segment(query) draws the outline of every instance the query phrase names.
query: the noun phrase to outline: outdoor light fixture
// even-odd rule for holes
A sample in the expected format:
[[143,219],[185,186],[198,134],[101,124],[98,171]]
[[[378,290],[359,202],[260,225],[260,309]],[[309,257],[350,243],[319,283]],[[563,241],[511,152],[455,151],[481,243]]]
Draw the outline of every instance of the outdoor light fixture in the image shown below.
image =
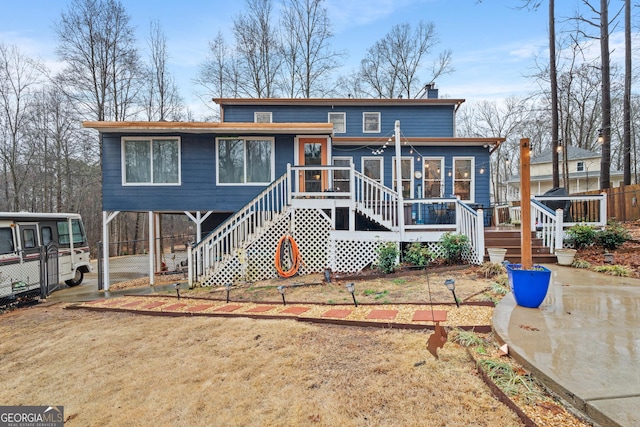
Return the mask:
[[230,290],[232,285],[231,283],[227,283],[226,285],[225,283],[226,293],[226,301],[228,304],[230,300],[229,295],[230,297]]
[[352,294],[352,296],[354,303],[355,307],[357,307],[357,302],[355,296],[355,287],[354,283],[350,283],[346,285],[347,290]]
[[177,298],[180,299],[180,283],[175,283],[174,287],[175,287],[177,295]]
[[603,130],[604,129],[600,128],[598,130],[598,136],[597,141],[599,144],[603,144],[604,143],[604,139]]
[[482,166],[481,167],[479,171],[480,174],[484,174],[485,173],[485,169],[484,165]]
[[445,283],[444,283],[447,288],[447,289],[451,291],[455,302],[457,307],[459,308],[459,303],[456,297],[455,292],[455,279],[451,278],[449,278],[445,280]]
[[285,289],[286,289],[284,285],[282,285],[277,287],[278,292],[282,295],[283,305],[286,305],[285,294]]

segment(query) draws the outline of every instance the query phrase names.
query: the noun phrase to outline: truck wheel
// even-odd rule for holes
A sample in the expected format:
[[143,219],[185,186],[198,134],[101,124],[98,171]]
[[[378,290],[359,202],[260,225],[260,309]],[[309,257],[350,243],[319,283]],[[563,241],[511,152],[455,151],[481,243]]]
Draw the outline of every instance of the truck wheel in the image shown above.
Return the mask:
[[83,279],[83,273],[81,270],[77,269],[73,278],[65,281],[65,282],[69,287],[73,287],[81,284],[81,283]]

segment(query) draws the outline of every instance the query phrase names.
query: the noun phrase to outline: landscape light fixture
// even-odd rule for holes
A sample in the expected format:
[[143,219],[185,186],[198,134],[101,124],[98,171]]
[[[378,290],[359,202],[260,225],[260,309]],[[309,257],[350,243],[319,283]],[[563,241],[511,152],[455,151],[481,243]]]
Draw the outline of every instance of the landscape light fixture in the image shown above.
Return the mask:
[[178,301],[180,298],[180,283],[175,283],[174,286],[176,290]]
[[351,293],[354,303],[355,307],[357,307],[357,302],[355,296],[355,287],[354,283],[350,283],[346,285],[347,290]]
[[331,283],[331,270],[329,269],[325,269],[324,272],[324,278],[326,283]]
[[226,293],[226,302],[229,303],[230,299],[230,290],[232,285],[231,283],[227,283],[226,285],[225,283]]
[[447,288],[447,289],[451,291],[455,302],[457,307],[459,308],[459,303],[457,298],[455,294],[455,280],[452,278],[447,278],[444,283]]
[[282,295],[283,305],[286,305],[285,294],[285,289],[286,289],[284,285],[282,285],[277,287],[278,292]]

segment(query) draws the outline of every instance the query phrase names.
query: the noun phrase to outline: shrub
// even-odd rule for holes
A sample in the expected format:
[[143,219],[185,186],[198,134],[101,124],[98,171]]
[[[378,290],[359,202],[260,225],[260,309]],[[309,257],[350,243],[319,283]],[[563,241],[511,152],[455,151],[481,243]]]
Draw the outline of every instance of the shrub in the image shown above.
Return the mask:
[[439,242],[443,250],[444,256],[447,261],[452,264],[462,263],[462,256],[465,251],[469,249],[469,242],[467,236],[461,234],[448,232],[442,235]]
[[412,265],[420,267],[424,267],[428,265],[432,258],[432,255],[428,248],[419,243],[415,242],[408,246],[406,250],[405,249],[404,260]]
[[631,239],[630,233],[618,222],[614,220],[610,220],[605,228],[597,232],[595,237],[597,244],[603,247],[607,250],[614,250],[621,246],[625,242]]
[[387,274],[394,272],[397,266],[397,260],[399,255],[399,251],[397,245],[392,242],[389,242],[379,245],[377,249],[378,258],[376,268]]
[[505,268],[502,264],[498,263],[484,262],[480,268],[480,272],[487,278],[493,277],[505,273]]
[[632,277],[632,271],[628,267],[620,265],[608,265],[606,266],[596,266],[592,268],[593,271],[610,275],[614,276],[627,277]]
[[581,260],[577,259],[579,260],[574,260],[573,264],[572,262],[572,267],[582,269],[591,269],[591,265],[588,261],[584,260]]
[[584,225],[577,224],[567,229],[568,239],[573,242],[576,249],[592,245],[595,241],[596,237],[596,231],[592,226]]

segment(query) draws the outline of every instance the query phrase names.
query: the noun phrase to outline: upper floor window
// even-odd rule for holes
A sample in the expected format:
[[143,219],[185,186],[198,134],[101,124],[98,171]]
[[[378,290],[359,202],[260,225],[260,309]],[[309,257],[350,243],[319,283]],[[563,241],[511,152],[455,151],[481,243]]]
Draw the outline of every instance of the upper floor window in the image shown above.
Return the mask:
[[381,129],[380,120],[380,112],[363,112],[363,133],[380,133]]
[[272,121],[272,113],[270,112],[254,112],[254,122],[257,123],[271,123]]
[[464,158],[460,157],[453,159],[453,181],[454,195],[459,196],[462,201],[473,202],[475,197],[474,190],[474,158]]
[[239,138],[218,138],[217,143],[217,184],[267,184],[273,181],[274,173],[274,138],[254,137],[241,137]]
[[346,113],[342,112],[329,112],[328,115],[328,121],[334,125],[334,133],[346,133]]
[[122,140],[123,185],[173,185],[180,184],[180,139],[167,137],[157,138],[138,137],[134,138],[129,137]]
[[578,161],[576,164],[576,171],[581,172],[585,170],[585,163],[582,161]]

